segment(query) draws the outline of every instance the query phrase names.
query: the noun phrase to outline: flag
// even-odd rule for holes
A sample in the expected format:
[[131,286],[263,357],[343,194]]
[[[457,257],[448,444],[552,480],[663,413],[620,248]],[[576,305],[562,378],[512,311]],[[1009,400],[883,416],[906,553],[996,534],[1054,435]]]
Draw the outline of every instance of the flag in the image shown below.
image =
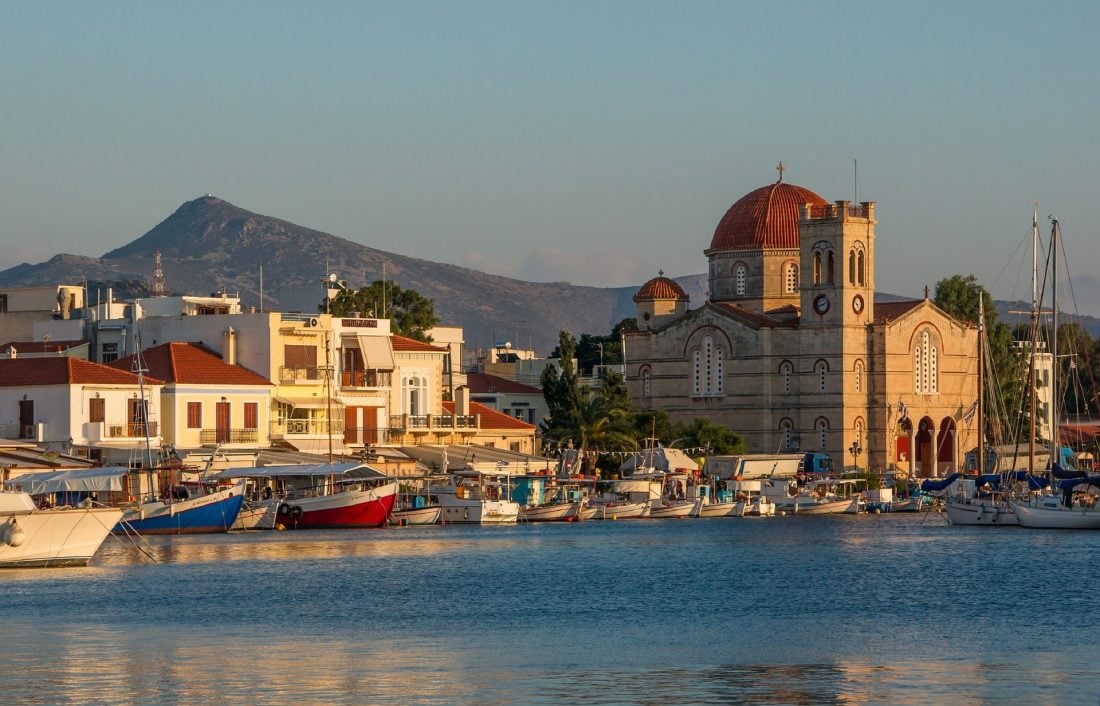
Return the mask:
[[962,414],[961,419],[962,421],[967,422],[971,421],[974,417],[977,411],[978,403],[976,399],[975,402]]

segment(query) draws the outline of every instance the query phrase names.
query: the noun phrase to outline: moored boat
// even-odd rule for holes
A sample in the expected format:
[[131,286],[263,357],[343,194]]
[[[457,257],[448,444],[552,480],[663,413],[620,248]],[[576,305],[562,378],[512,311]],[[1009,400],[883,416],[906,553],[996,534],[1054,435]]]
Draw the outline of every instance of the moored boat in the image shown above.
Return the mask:
[[408,508],[392,511],[390,519],[390,523],[396,525],[433,525],[439,523],[442,516],[442,507],[438,505]]
[[1062,492],[1061,497],[1054,495],[1034,495],[1026,501],[1014,501],[1012,506],[1019,524],[1023,527],[1041,529],[1100,529],[1100,508],[1095,490],[1100,487],[1100,476],[1092,476],[1087,478],[1062,480],[1060,486]]
[[509,499],[509,478],[505,475],[482,474],[476,471],[461,471],[450,476],[449,484],[435,490],[442,508],[442,523],[481,524],[511,524],[518,521],[520,512],[520,504]]
[[151,500],[125,512],[113,531],[117,533],[137,532],[141,534],[200,534],[229,532],[236,521],[244,499],[244,481],[194,496],[183,486],[178,486],[163,499]]
[[695,510],[695,501],[691,500],[686,500],[682,501],[670,501],[663,504],[652,504],[649,511],[648,517],[652,519],[659,519],[682,518],[688,517]]
[[79,566],[87,565],[121,517],[123,511],[118,508],[68,508],[38,509],[30,495],[24,492],[0,492],[0,568],[17,568]]

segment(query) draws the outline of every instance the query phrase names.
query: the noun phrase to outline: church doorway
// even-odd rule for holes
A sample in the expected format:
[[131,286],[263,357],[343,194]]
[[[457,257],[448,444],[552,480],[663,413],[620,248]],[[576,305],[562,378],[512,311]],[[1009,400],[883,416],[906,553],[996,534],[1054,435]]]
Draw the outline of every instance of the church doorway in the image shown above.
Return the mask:
[[956,436],[957,432],[955,420],[946,416],[941,422],[940,428],[937,438],[937,454],[938,466],[944,474],[955,471],[958,467],[956,453]]
[[933,436],[934,422],[929,417],[925,417],[920,420],[914,440],[915,447],[915,472],[918,477],[931,477],[935,475],[936,458],[933,445]]
[[894,463],[897,470],[911,476],[912,474],[912,451],[910,441],[912,433],[912,422],[907,418],[900,421],[896,427],[895,444],[895,454]]

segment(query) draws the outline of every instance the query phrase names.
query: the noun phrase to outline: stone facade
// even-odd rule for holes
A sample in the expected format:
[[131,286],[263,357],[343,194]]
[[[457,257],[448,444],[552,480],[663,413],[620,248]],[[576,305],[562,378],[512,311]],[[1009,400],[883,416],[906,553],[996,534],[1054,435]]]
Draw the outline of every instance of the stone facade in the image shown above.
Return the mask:
[[[977,393],[977,330],[956,321],[926,299],[876,304],[874,300],[875,203],[825,202],[812,197],[781,213],[769,207],[785,186],[798,196],[812,192],[778,183],[744,197],[763,201],[758,221],[741,226],[758,234],[770,228],[797,228],[798,248],[757,246],[728,227],[715,237],[709,250],[710,299],[693,311],[638,295],[639,324],[648,312],[652,323],[626,338],[627,383],[634,405],[642,409],[665,409],[675,423],[705,416],[743,435],[751,452],[826,451],[840,467],[891,469],[920,476],[940,475],[962,466],[965,451],[977,444],[972,412]],[[741,201],[730,209],[747,210]]]

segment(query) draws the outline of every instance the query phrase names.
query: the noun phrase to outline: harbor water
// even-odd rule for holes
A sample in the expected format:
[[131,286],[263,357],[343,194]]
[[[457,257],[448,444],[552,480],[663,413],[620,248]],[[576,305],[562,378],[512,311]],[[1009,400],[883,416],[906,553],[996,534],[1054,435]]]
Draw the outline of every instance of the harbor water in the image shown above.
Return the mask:
[[1,690],[5,703],[40,704],[831,704],[835,703],[946,704],[1097,704],[1100,700],[1095,563],[1090,558],[1100,533],[949,527],[941,514],[913,515],[787,517],[766,519],[639,520],[496,527],[410,527],[365,531],[265,532],[149,539],[147,550],[156,564],[122,539],[112,538],[88,568],[3,572]]

